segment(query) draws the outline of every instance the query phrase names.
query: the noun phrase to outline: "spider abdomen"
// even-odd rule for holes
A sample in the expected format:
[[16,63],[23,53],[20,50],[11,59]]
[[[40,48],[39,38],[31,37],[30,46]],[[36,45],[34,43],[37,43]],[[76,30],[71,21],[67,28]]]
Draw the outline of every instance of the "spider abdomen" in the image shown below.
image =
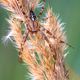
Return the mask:
[[34,12],[31,10],[30,9],[30,14],[29,15],[31,20],[34,21],[36,20],[36,16]]

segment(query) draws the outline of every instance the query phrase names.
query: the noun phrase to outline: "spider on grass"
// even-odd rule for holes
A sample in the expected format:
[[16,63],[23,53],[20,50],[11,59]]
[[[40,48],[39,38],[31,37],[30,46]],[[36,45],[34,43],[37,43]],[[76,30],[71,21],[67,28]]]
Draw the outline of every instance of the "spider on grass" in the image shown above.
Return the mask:
[[[23,36],[23,40],[22,43],[24,44],[26,41],[29,34],[31,34],[32,35],[38,33],[36,32],[40,32],[41,35],[44,40],[48,43],[50,48],[53,46],[51,45],[49,40],[45,34],[44,31],[46,31],[46,33],[52,36],[52,33],[43,27],[39,22],[37,18],[39,18],[42,14],[44,10],[44,5],[45,7],[46,0],[43,0],[43,4],[44,3],[41,7],[40,14],[39,12],[38,16],[36,15],[34,11],[35,7],[35,2],[34,4],[33,2],[29,8],[29,4],[27,3],[29,10],[27,11],[29,11],[28,15],[25,14],[27,14],[25,10],[24,9],[23,5],[18,4],[20,5],[18,5],[21,10],[23,15],[25,16],[26,20],[24,24],[25,24],[25,28],[26,28]],[[64,41],[60,41],[60,43],[65,43]],[[19,52],[19,56],[20,55],[23,53]],[[53,36],[54,40],[56,37]],[[16,1],[19,3],[19,0]],[[71,46],[70,45],[66,43],[67,45]],[[22,0],[22,2],[24,1],[26,0]],[[29,2],[27,0],[25,1]],[[47,17],[46,19],[48,19]],[[51,17],[51,16],[50,15],[50,17]],[[44,29],[41,29],[42,28]]]
[[[25,38],[23,40],[24,44],[26,42],[26,38],[27,38],[29,33],[33,34],[34,33],[38,33],[36,32],[41,31],[40,28],[41,26],[37,18],[41,17],[40,16],[40,14],[41,16],[44,10],[44,8],[46,1],[47,0],[43,0],[42,4],[41,2],[42,6],[41,4],[41,9],[37,17],[34,11],[35,7],[36,9],[36,3],[35,5],[36,1],[37,0],[30,1],[32,0],[23,0],[19,1],[21,0],[16,0],[16,3],[18,7],[21,11],[21,12],[24,16],[26,20],[24,21],[26,22],[22,21],[25,25],[26,30],[25,30],[23,38]],[[25,8],[25,7],[27,7],[26,11]],[[37,4],[38,4],[38,3],[37,2]]]
[[[49,44],[49,41],[47,37],[44,33],[45,32],[42,32],[46,30],[47,33],[51,35],[51,33],[47,30],[44,28],[42,30],[41,27],[43,25],[40,24],[37,18],[39,18],[42,14],[44,10],[44,6],[46,2],[46,0],[43,0],[43,6],[42,4],[41,9],[37,17],[34,11],[34,7],[35,5],[34,4],[36,3],[32,3],[31,8],[29,6],[30,9],[29,8],[29,13],[27,16],[26,13],[23,8],[23,6],[19,4],[18,6],[19,6],[23,14],[26,18],[25,24],[24,22],[23,22],[25,25],[26,29],[24,33],[23,38],[22,44],[24,44],[26,41],[29,34],[31,34],[32,35],[38,33],[36,32],[40,32],[41,35],[43,39],[47,41]],[[19,56],[20,55],[23,53],[19,52]],[[19,0],[16,1],[19,3]],[[27,2],[28,7],[29,5]],[[22,50],[21,48],[20,50]],[[23,1],[24,1],[25,0],[23,0]]]
[[[23,42],[25,43],[26,42],[26,38],[27,38],[29,33],[33,34],[38,32],[39,30],[42,34],[42,35],[45,39],[45,40],[49,42],[47,38],[44,34],[42,30],[41,29],[40,30],[41,26],[38,20],[36,19],[40,17],[40,14],[41,16],[44,10],[44,6],[46,1],[44,0],[43,0],[44,4],[42,5],[40,13],[39,13],[37,17],[34,11],[34,4],[32,4],[32,6],[30,10],[29,9],[29,14],[30,15],[26,16],[26,24],[25,22],[26,26],[27,29],[26,30],[23,38],[24,38]],[[23,14],[25,15],[26,14],[23,10]],[[44,31],[45,29],[48,33],[49,31],[48,32],[45,28]]]

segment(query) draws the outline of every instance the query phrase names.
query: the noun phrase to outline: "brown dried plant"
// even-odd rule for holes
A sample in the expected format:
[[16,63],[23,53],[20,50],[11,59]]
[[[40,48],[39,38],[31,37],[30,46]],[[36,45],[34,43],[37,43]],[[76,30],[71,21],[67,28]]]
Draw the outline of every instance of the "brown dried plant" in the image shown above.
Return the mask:
[[[15,42],[16,47],[19,52],[19,58],[25,62],[29,67],[29,70],[32,77],[32,80],[68,80],[67,72],[65,67],[64,60],[64,53],[66,46],[66,40],[65,35],[63,31],[62,25],[63,25],[58,18],[53,14],[52,9],[48,8],[44,20],[39,21],[39,19],[36,19],[35,23],[37,24],[38,29],[36,29],[36,32],[31,32],[29,31],[26,35],[25,33],[27,29],[26,30],[26,26],[23,28],[25,29],[22,33],[22,24],[27,25],[25,24],[31,25],[28,27],[35,27],[35,25],[33,26],[32,24],[33,20],[32,22],[29,16],[28,18],[30,10],[34,11],[34,9],[38,6],[39,0],[1,0],[0,2],[6,9],[10,11],[11,15],[9,20],[8,21],[10,25],[10,30],[11,30],[9,35],[8,36],[9,39],[11,39],[11,41]],[[27,35],[26,39],[24,42],[24,36],[26,36]],[[43,12],[43,10],[39,13]],[[33,16],[32,14],[31,16]],[[34,17],[33,18],[34,20]]]

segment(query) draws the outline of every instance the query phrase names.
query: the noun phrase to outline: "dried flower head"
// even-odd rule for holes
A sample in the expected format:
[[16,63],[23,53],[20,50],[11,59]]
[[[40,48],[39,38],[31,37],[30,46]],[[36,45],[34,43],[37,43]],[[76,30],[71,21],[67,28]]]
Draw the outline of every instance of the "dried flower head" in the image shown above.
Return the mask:
[[[37,17],[34,11],[34,10],[37,6],[39,2],[39,0],[1,0],[1,4],[5,6],[10,12],[11,10],[11,15],[12,15],[8,21],[10,25],[11,34],[9,34],[10,39],[15,43],[19,52],[19,58],[23,60],[29,67],[29,70],[31,74],[33,79],[36,80],[68,80],[68,78],[66,74],[66,70],[64,64],[64,53],[66,45],[66,40],[62,27],[63,23],[60,23],[60,20],[53,14],[52,9],[49,8],[46,13],[45,19],[40,21],[35,17]],[[24,24],[25,28],[24,32],[22,32],[22,23]],[[39,15],[42,14],[43,10],[44,7],[42,5],[42,10],[41,10]],[[45,0],[44,1],[45,3]]]

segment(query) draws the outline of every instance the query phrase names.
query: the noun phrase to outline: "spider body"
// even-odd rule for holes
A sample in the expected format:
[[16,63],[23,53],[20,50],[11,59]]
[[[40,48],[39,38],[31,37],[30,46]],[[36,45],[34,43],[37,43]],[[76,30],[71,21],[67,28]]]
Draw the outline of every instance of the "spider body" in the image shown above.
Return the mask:
[[39,29],[38,20],[37,22],[37,17],[33,10],[30,10],[29,17],[29,21],[27,22],[28,24],[27,25],[27,29],[32,33],[34,33],[38,31]]
[[38,15],[37,17],[35,13],[34,10],[34,6],[33,5],[35,4],[32,4],[32,6],[29,11],[29,16],[28,14],[29,18],[28,16],[29,19],[26,19],[29,21],[25,22],[28,24],[26,24],[28,31],[29,32],[34,33],[39,31],[40,29],[40,25],[37,19],[38,16],[39,18],[41,14],[42,16],[42,14],[44,10],[45,0],[43,0],[44,4],[42,6],[39,14]]
[[29,15],[29,16],[32,21],[35,21],[36,19],[36,15],[31,9]]

